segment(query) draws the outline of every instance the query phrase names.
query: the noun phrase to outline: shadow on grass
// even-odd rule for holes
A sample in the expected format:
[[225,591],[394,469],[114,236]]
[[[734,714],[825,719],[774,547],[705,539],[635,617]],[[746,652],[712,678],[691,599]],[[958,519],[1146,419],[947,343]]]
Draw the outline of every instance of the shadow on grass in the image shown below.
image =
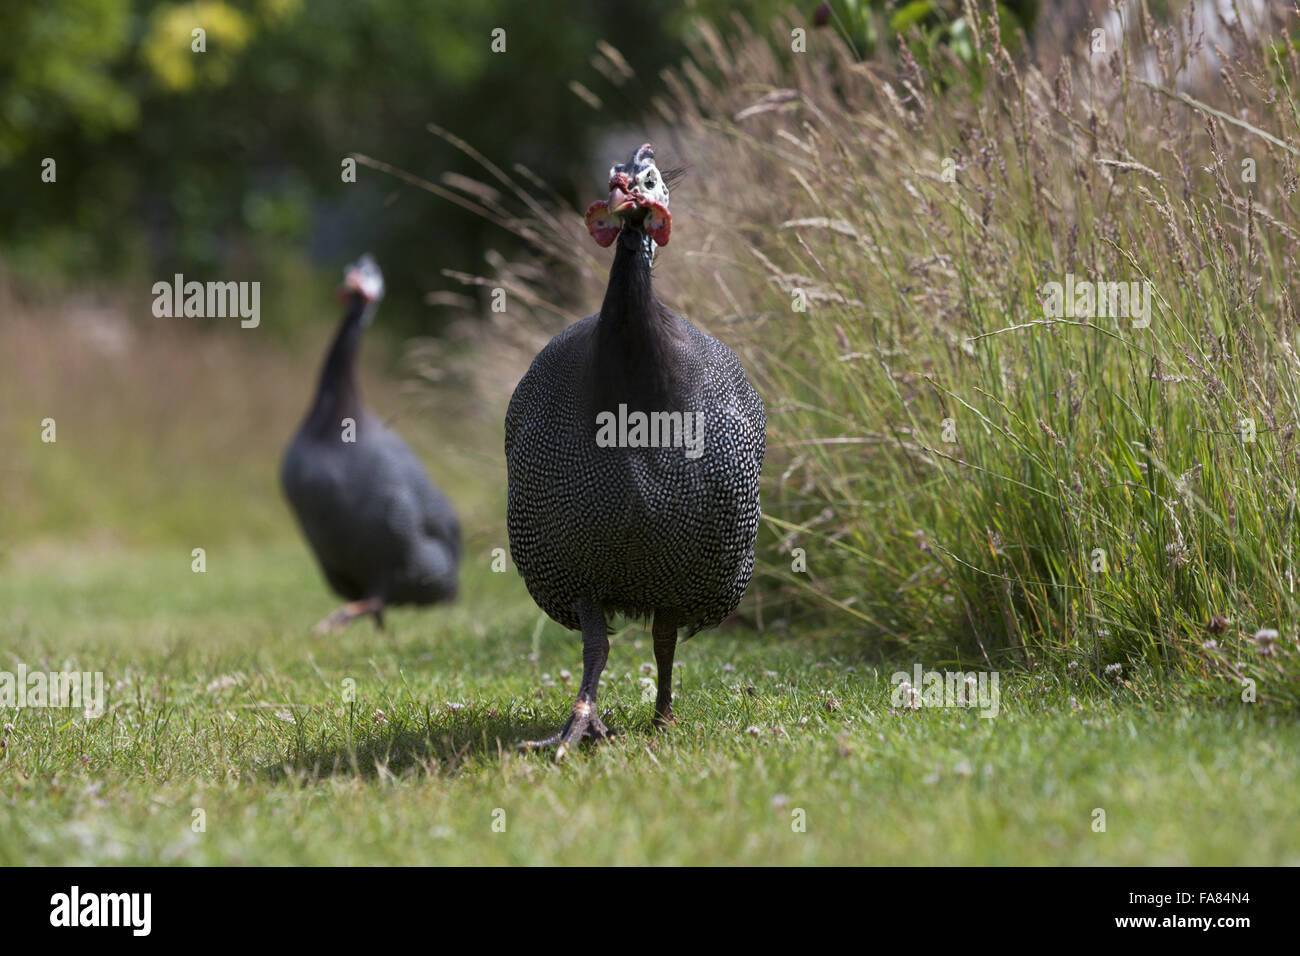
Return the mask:
[[[551,736],[568,717],[573,698],[568,690],[544,702],[530,698],[455,706],[434,706],[388,715],[358,713],[344,725],[330,721],[314,726],[310,715],[298,726],[296,738],[285,745],[280,760],[260,767],[256,776],[268,782],[320,781],[332,778],[372,780],[416,776],[452,777],[466,768],[497,764],[505,754],[519,753],[519,743]],[[926,645],[887,655],[879,646],[832,626],[756,632],[734,619],[714,632],[715,637],[696,636],[678,661],[690,661],[685,696],[718,702],[741,713],[754,697],[770,697],[788,693],[792,680],[804,695],[837,689],[840,682],[876,684],[889,676],[883,665],[919,662],[928,668],[954,663],[941,646]],[[650,705],[616,681],[619,670],[634,671],[645,654],[630,649],[647,635],[631,624],[611,635],[613,667],[606,673],[616,679],[601,700],[601,717],[629,743],[653,736]],[[698,643],[711,649],[701,662],[691,651]],[[409,662],[413,671],[425,665],[428,651]],[[541,752],[533,759],[550,760],[550,752]],[[963,670],[979,666],[965,658]]]
[[[466,766],[497,762],[507,753],[521,753],[519,743],[548,737],[558,729],[567,716],[567,705],[564,712],[532,711],[505,713],[492,709],[469,708],[449,714],[446,710],[432,712],[422,727],[370,721],[356,727],[352,739],[313,746],[305,739],[292,746],[280,763],[266,765],[256,773],[259,778],[272,783],[290,780],[320,781],[333,777],[362,779],[401,778],[411,775],[453,776]],[[549,760],[551,751],[540,751],[535,759]]]

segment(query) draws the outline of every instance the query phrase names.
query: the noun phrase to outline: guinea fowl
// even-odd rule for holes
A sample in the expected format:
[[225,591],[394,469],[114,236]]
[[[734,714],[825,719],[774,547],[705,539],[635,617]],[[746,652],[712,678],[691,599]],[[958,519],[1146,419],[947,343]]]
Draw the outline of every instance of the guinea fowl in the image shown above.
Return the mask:
[[508,529],[512,556],[534,600],[554,621],[583,634],[583,678],[570,718],[556,735],[523,747],[557,746],[558,759],[579,741],[613,736],[596,711],[597,685],[608,655],[608,615],[650,616],[658,675],[654,725],[672,724],[672,669],[678,634],[715,626],[736,608],[751,578],[760,513],[759,480],[765,449],[765,410],[735,353],[660,303],[653,290],[651,268],[656,249],[670,240],[669,191],[646,143],[610,171],[608,202],[593,203],[585,216],[589,232],[601,247],[615,244],[615,255],[601,311],[566,327],[536,357],[512,396],[504,425],[508,472]]
[[459,522],[449,503],[429,481],[421,464],[402,439],[364,408],[356,383],[355,361],[363,331],[368,326],[384,290],[382,273],[368,254],[347,268],[339,296],[346,311],[324,362],[313,404],[286,452],[281,469],[281,486],[331,588],[349,602],[316,625],[318,634],[341,627],[360,615],[372,614],[381,629],[385,607],[406,604],[427,605],[455,597],[460,546]]

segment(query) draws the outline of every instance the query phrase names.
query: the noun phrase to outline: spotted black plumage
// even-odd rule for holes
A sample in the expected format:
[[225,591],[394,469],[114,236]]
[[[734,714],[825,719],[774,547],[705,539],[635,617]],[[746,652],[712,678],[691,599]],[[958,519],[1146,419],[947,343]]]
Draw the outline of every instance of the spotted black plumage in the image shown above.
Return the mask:
[[[623,217],[602,310],[566,328],[539,353],[515,391],[507,413],[505,447],[508,470],[508,526],[512,556],[537,604],[558,623],[584,632],[584,678],[574,716],[556,739],[562,753],[574,740],[606,732],[594,713],[595,684],[604,661],[607,615],[654,616],[656,653],[660,660],[658,722],[672,721],[670,698],[672,654],[679,628],[691,633],[717,624],[736,608],[751,578],[759,517],[759,477],[765,449],[765,411],[734,352],[665,307],[653,293],[650,267],[655,245],[643,227],[646,215],[666,214],[666,188],[657,207],[635,187],[655,175],[652,152],[647,145],[611,172],[611,204],[595,204],[587,219],[595,237],[617,210]],[[630,412],[690,412],[704,415],[703,453],[692,459],[681,448],[599,447],[597,415],[617,412],[621,404]],[[585,702],[591,712],[586,724],[581,710]]]

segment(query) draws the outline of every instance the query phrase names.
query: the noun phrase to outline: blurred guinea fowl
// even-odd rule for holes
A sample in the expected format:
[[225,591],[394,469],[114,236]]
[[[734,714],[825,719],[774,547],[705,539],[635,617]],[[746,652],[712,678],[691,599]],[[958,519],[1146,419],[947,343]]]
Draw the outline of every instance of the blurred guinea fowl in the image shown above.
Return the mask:
[[384,607],[407,604],[425,605],[451,599],[456,594],[460,541],[459,521],[449,503],[428,479],[420,463],[402,439],[363,407],[356,380],[355,363],[362,333],[369,324],[384,290],[382,273],[368,254],[347,268],[339,295],[345,313],[322,367],[316,395],[306,417],[287,450],[280,470],[283,490],[331,588],[349,602],[317,624],[317,633],[333,630],[364,614],[372,614],[382,628]]
[[557,746],[557,758],[581,740],[612,736],[596,711],[598,682],[608,654],[608,615],[653,616],[652,633],[658,672],[654,725],[672,724],[672,669],[679,629],[690,634],[719,623],[736,608],[751,578],[759,518],[759,477],[765,450],[765,410],[734,352],[661,304],[653,291],[651,270],[656,248],[670,241],[669,191],[648,143],[610,170],[609,200],[593,203],[586,215],[588,230],[599,245],[616,247],[601,311],[567,327],[538,354],[513,394],[504,426],[508,474],[508,529],[512,556],[534,600],[555,621],[582,634],[584,673],[571,716],[557,735],[524,747]]

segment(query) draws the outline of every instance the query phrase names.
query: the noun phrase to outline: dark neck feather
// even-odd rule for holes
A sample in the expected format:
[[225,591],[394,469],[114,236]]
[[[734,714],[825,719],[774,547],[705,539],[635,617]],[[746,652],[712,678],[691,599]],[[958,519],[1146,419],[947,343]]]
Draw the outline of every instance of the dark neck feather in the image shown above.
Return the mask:
[[360,393],[356,382],[355,363],[369,308],[367,301],[359,294],[348,297],[346,311],[328,352],[321,371],[316,397],[307,419],[306,430],[316,435],[337,436],[344,417],[358,418],[361,408]]
[[595,411],[615,411],[620,403],[626,403],[630,410],[670,410],[676,406],[677,348],[682,337],[674,316],[656,297],[651,283],[651,248],[639,226],[626,225],[617,238],[615,257],[595,331],[591,355],[592,393]]

